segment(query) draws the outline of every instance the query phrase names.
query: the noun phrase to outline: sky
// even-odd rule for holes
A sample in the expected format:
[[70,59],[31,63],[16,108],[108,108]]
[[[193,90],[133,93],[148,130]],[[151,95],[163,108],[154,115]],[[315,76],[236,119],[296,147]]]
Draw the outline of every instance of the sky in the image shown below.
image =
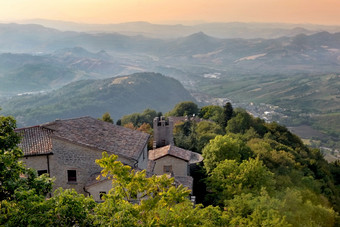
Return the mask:
[[5,22],[10,22],[28,19],[46,19],[68,21],[96,24],[118,23],[136,21],[145,21],[153,23],[185,23],[218,22],[271,22],[294,23],[304,23],[334,25],[340,25],[340,0],[0,0],[0,21]]

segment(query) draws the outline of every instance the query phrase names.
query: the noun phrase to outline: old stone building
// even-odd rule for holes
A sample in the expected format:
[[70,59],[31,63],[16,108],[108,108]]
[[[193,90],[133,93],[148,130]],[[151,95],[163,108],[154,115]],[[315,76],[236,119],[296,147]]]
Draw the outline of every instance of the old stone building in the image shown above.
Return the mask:
[[173,136],[173,123],[172,119],[166,120],[162,117],[160,118],[156,117],[153,122],[154,134],[154,138],[155,138],[153,150],[149,150],[149,159],[155,163],[153,167],[152,172],[157,175],[168,174],[174,177],[176,182],[182,184],[192,190],[193,179],[190,175],[190,166],[194,165],[202,161],[203,157],[199,154],[194,152],[177,147],[174,145]]
[[61,187],[65,189],[69,188],[73,188],[79,193],[90,194],[94,197],[96,201],[100,201],[100,194],[107,193],[111,186],[111,182],[107,180],[96,181],[95,179],[100,173],[100,168],[95,162],[96,159],[100,159],[104,151],[110,154],[114,154],[118,155],[118,160],[125,164],[137,169],[146,169],[148,165],[148,158],[147,143],[150,136],[145,133],[129,129],[98,120],[91,117],[82,117],[74,119],[59,120],[41,125],[15,130],[23,137],[20,146],[25,154],[23,159],[27,167],[33,168],[37,170],[39,174],[48,173],[51,177],[55,177],[54,189]]

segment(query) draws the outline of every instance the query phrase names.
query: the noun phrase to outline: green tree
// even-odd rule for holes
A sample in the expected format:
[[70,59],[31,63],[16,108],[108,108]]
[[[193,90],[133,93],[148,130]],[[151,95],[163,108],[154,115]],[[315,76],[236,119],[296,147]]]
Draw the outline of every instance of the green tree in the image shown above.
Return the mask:
[[243,110],[238,110],[240,111],[236,112],[236,116],[229,120],[227,125],[226,128],[226,132],[233,133],[239,133],[243,134],[250,128],[251,124],[252,117],[245,111]]
[[121,125],[125,125],[129,123],[131,123],[135,126],[133,127],[139,127],[143,124],[145,123],[151,125],[153,125],[153,119],[161,114],[162,113],[158,113],[154,110],[149,109],[145,109],[142,113],[135,113],[128,115],[123,116],[120,122]]
[[166,114],[166,116],[184,116],[197,115],[199,110],[197,104],[191,101],[187,101],[176,104],[175,107],[171,111]]
[[283,205],[283,202],[279,199],[270,197],[267,192],[263,189],[260,195],[254,195],[250,193],[246,194],[236,195],[233,199],[225,201],[226,210],[224,215],[228,226],[255,226],[259,227],[264,226],[278,226],[285,227],[292,226],[288,221],[284,213],[282,213],[280,209]]
[[198,123],[197,122],[197,126],[196,131],[198,135],[203,135],[209,133],[215,134],[217,135],[221,135],[223,134],[223,130],[217,123],[209,121],[202,121]]
[[148,148],[149,150],[153,149],[153,143],[154,139],[153,134],[153,130],[151,126],[149,126],[151,125],[147,123],[143,123],[140,127],[136,129],[136,130],[147,133],[151,135],[148,141]]
[[213,170],[209,175],[208,180],[208,184],[210,189],[214,195],[217,203],[222,204],[226,201],[224,200],[232,199],[236,195],[251,193],[255,195],[259,195],[262,188],[266,188],[266,190],[273,191],[274,181],[273,175],[263,163],[262,161],[257,158],[255,159],[245,160],[240,164],[233,160],[225,160],[219,163]]
[[120,162],[117,161],[117,156],[113,155],[109,156],[103,152],[103,158],[96,161],[103,169],[102,175],[111,179],[113,188],[103,197],[104,201],[95,208],[94,224],[106,226],[176,226],[199,225],[211,226],[223,224],[221,212],[218,208],[211,207],[203,208],[200,205],[193,208],[192,204],[188,198],[190,191],[182,186],[174,187],[174,178],[169,178],[165,175],[159,177],[155,176],[146,178],[146,172],[132,170],[130,166],[125,166]]
[[217,123],[221,123],[220,122],[223,117],[222,116],[223,112],[223,108],[219,106],[211,105],[207,106],[205,106],[200,109],[199,116],[200,117],[204,119],[208,119],[213,121]]
[[47,211],[51,209],[46,202],[45,197],[37,194],[34,190],[16,190],[12,200],[2,200],[0,203],[0,226],[48,226],[51,224],[51,220],[47,215]]
[[189,121],[182,122],[175,125],[174,132],[174,141],[176,146],[196,152],[198,152],[197,147],[197,137],[196,122],[191,120],[187,120]]
[[209,173],[222,161],[226,159],[234,160],[238,161],[238,162],[242,160],[247,159],[251,156],[251,151],[249,148],[242,140],[231,134],[221,136],[220,134],[213,139],[206,145],[202,151],[202,155],[204,159],[203,161],[205,170]]
[[322,196],[316,194],[308,190],[304,190],[293,188],[287,188],[282,194],[279,198],[283,203],[279,208],[280,212],[286,215],[287,219],[286,220],[293,226],[303,227],[304,226],[337,226],[336,219],[339,217],[333,209],[329,207],[329,205]]
[[221,135],[223,134],[223,130],[217,123],[209,121],[202,121],[198,123],[196,128],[197,140],[197,148],[196,150],[201,153],[203,148],[208,144],[210,140],[215,138],[217,135]]
[[0,201],[5,200],[10,200],[15,199],[14,196],[16,190],[35,190],[36,193],[41,194],[45,194],[50,191],[51,187],[51,179],[44,176],[37,177],[34,170],[29,169],[25,168],[24,164],[20,160],[23,156],[22,152],[17,145],[20,141],[20,137],[14,130],[16,127],[16,122],[14,118],[10,116],[0,116],[0,184]]
[[98,119],[100,120],[111,123],[113,124],[114,122],[109,113],[107,112],[102,115],[102,118]]
[[45,202],[50,209],[46,213],[46,214],[50,221],[50,226],[88,226],[93,225],[93,213],[96,203],[91,197],[86,197],[82,194],[78,194],[74,189],[69,189],[63,190],[61,187],[54,192],[54,196]]
[[224,130],[227,126],[228,124],[228,122],[233,116],[233,108],[230,102],[227,102],[223,107],[223,112],[222,114],[221,125]]
[[39,223],[38,219],[43,216],[42,214],[45,207],[43,203],[46,194],[51,191],[52,185],[52,179],[44,175],[38,177],[35,170],[26,168],[20,159],[24,156],[22,152],[17,145],[20,141],[20,137],[14,130],[16,127],[16,120],[12,117],[0,116],[0,225],[15,226],[26,226],[31,224],[36,225]]

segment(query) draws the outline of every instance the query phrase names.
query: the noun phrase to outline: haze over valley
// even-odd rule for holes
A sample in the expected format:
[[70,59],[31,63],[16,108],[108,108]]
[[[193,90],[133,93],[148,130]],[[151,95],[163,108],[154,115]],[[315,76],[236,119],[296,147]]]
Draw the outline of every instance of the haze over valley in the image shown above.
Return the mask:
[[109,1],[97,0],[47,1],[43,0],[13,0],[1,2],[0,12],[0,226],[302,226],[340,226],[340,0],[311,1],[305,0],[223,0],[164,0],[160,1],[142,0]]
[[[73,110],[61,95],[72,97],[82,93],[84,100],[86,95],[93,96],[93,94],[77,91],[77,85],[71,93],[69,84],[82,80],[94,81],[145,72],[155,72],[179,80],[201,104],[212,103],[219,99],[231,100],[235,104],[246,108],[256,116],[260,116],[265,119],[277,121],[291,127],[308,125],[321,133],[309,142],[338,148],[339,138],[339,106],[340,39],[339,26],[329,26],[309,25],[305,28],[292,24],[272,24],[220,23],[193,25],[159,25],[143,22],[112,25],[94,25],[78,24],[54,21],[36,21],[46,25],[55,25],[51,28],[36,24],[0,24],[0,91],[2,112],[16,116],[20,125],[36,124],[78,114],[65,114],[63,111],[91,115],[97,117],[112,108],[93,108],[88,100],[88,111]],[[156,99],[148,105],[135,105],[132,98],[130,108],[116,104],[112,113],[115,119],[134,112],[140,112],[147,107],[157,109],[158,84],[153,81],[154,90],[149,90]],[[58,102],[59,108],[49,106],[43,101],[37,101],[28,108],[22,100],[37,100],[55,97],[58,93],[58,101],[48,101],[49,104]],[[159,111],[167,112],[175,103],[169,100]],[[49,117],[40,117],[39,110],[49,112]],[[175,101],[185,101],[193,97],[183,96]],[[59,117],[47,109],[59,109]],[[313,138],[299,133],[308,140]],[[155,33],[142,33],[149,30]],[[55,29],[62,27],[64,31]]]

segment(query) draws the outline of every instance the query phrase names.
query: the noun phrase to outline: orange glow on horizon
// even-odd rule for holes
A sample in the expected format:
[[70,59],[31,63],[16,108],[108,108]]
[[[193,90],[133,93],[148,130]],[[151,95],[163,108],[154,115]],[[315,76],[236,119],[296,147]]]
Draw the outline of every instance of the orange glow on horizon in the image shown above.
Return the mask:
[[7,21],[39,18],[44,19],[70,21],[88,23],[118,23],[132,21],[147,21],[155,23],[187,21],[224,22],[236,21],[247,22],[268,22],[301,23],[328,24],[340,25],[340,0],[334,0],[237,0],[189,0],[185,1],[173,0],[95,0],[61,0],[57,1],[53,0],[33,0],[29,1],[21,0],[12,0],[10,1],[2,0],[0,11],[0,21]]

